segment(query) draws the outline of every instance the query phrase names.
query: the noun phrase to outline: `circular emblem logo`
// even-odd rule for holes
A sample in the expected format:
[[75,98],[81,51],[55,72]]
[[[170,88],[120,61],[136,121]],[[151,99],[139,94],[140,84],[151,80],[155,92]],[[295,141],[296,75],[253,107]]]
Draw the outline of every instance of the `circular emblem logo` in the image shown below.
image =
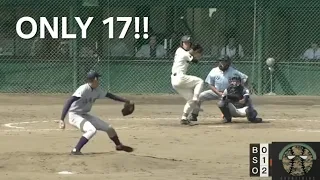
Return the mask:
[[301,143],[292,143],[294,144],[290,144],[283,148],[279,155],[279,160],[281,160],[283,165],[283,167],[287,173],[293,176],[303,176],[307,174],[312,168],[313,164],[313,161],[317,159],[316,154],[313,149],[309,146],[305,144]]

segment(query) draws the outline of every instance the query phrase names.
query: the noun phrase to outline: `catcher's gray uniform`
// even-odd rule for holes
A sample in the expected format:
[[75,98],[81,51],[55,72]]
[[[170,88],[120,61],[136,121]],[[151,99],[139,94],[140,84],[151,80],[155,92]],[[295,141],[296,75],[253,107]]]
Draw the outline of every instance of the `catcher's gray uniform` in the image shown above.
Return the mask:
[[[238,103],[233,103],[231,102],[227,105],[229,109],[230,113],[232,117],[245,117],[247,116],[246,111],[251,104],[251,100],[252,99],[248,98],[248,102],[246,104],[242,105]],[[241,95],[242,95],[243,98],[245,98],[245,96],[249,96],[250,94],[249,90],[248,89],[244,87]],[[225,91],[223,93],[222,99],[226,98],[226,97],[228,94],[228,89],[225,89]],[[221,99],[220,103],[222,101]]]
[[231,79],[231,83],[229,87],[224,91],[221,99],[218,103],[219,108],[223,114],[224,118],[224,122],[230,122],[232,121],[232,117],[247,117],[247,119],[251,122],[261,122],[262,120],[261,118],[257,118],[257,111],[253,108],[250,96],[249,90],[242,85],[241,86],[241,81],[240,77],[234,77]]

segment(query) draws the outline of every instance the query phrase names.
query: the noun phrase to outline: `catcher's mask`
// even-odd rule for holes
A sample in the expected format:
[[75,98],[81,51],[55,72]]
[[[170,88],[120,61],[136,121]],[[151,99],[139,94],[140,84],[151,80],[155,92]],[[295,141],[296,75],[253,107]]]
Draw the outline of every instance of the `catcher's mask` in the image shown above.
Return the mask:
[[231,59],[227,56],[223,56],[225,57],[221,57],[219,60],[219,69],[223,71],[229,70],[228,69],[231,64]]
[[230,86],[237,87],[241,85],[241,78],[239,77],[232,77],[230,81]]

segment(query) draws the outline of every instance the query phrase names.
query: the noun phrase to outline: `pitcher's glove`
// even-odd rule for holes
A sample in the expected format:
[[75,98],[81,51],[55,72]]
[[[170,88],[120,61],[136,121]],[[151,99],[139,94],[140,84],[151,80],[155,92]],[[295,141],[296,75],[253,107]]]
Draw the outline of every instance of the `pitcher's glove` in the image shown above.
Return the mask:
[[133,113],[135,109],[135,104],[131,102],[126,102],[124,105],[123,109],[122,110],[122,115],[125,116],[129,115]]

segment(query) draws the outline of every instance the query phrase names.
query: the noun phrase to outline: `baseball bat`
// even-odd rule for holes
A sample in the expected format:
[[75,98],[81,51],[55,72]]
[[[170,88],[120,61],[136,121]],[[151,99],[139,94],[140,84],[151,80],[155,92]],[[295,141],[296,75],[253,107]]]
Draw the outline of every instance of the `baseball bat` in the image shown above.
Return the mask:
[[94,55],[97,59],[97,60],[91,70],[94,70],[100,61],[100,58],[98,54],[98,43],[96,40],[95,45],[95,51],[96,51]]
[[188,32],[191,36],[194,40],[195,38],[194,34],[187,22],[185,18],[184,17],[183,15],[181,18],[180,16],[180,19],[183,23]]

